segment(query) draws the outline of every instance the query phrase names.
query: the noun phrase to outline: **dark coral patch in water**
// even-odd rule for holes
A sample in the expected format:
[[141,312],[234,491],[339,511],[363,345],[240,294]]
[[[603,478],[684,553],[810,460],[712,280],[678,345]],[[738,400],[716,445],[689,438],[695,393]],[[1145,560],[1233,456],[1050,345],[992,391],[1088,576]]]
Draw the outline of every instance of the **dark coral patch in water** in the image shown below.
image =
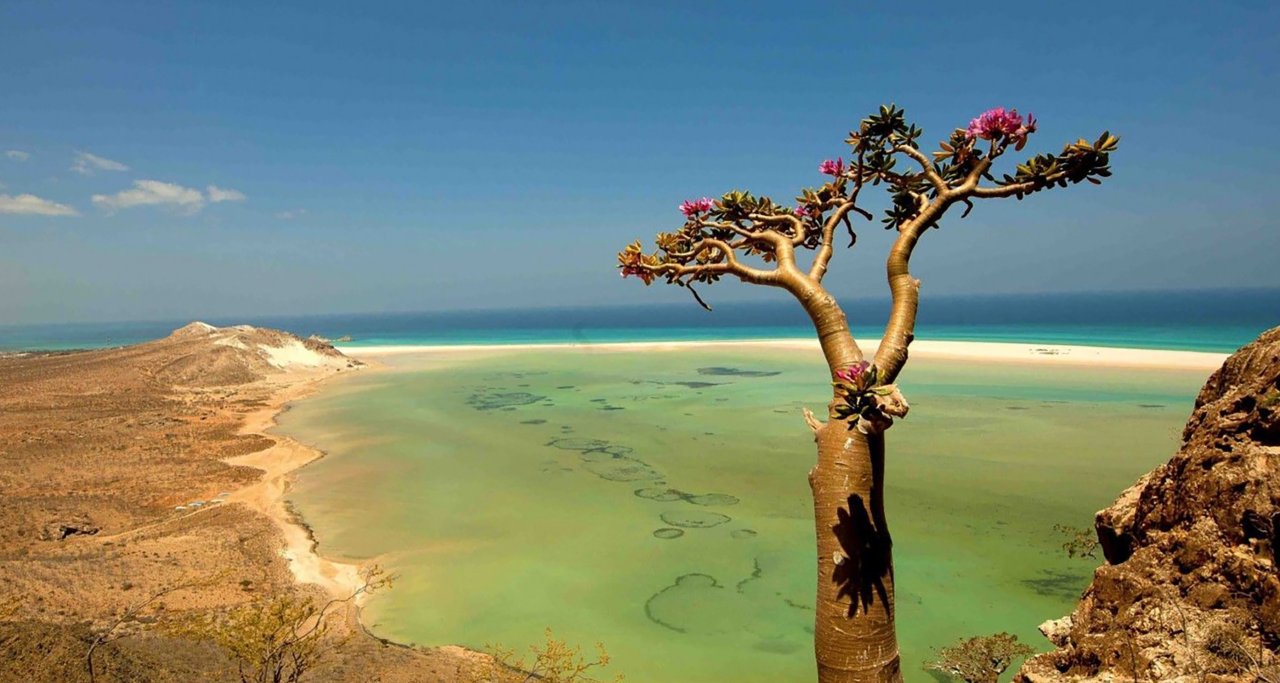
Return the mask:
[[519,406],[529,405],[543,400],[547,397],[527,392],[501,392],[483,391],[471,395],[466,402],[469,406],[482,411],[501,409],[514,409]]
[[660,516],[663,522],[671,526],[685,528],[711,528],[729,522],[732,518],[726,515],[714,512],[691,510],[663,512]]
[[737,497],[728,494],[714,493],[690,495],[686,498],[687,502],[701,506],[728,506],[738,504],[739,500]]
[[602,449],[609,446],[610,442],[599,439],[573,438],[561,438],[550,441],[545,445],[560,449],[569,450],[588,451]]
[[752,582],[761,579],[763,575],[763,571],[758,558],[753,559],[753,570],[750,576],[738,582],[736,586],[736,591],[741,594],[745,592],[745,588]]
[[651,487],[638,489],[633,493],[638,497],[661,502],[672,502],[680,500],[701,506],[719,506],[736,505],[740,500],[736,497],[731,495],[718,493],[700,494],[692,494],[678,489],[668,488]]
[[724,385],[727,383],[723,383],[700,381],[664,381],[650,380],[649,383],[664,387],[669,386],[680,386],[692,389],[701,389]]
[[730,536],[735,539],[742,540],[753,538],[759,534],[754,530],[745,528],[743,529],[738,529],[731,532]]
[[673,502],[681,499],[681,492],[669,488],[651,487],[647,488],[636,489],[634,493],[637,497],[660,502]]
[[708,367],[698,368],[697,372],[702,375],[711,376],[728,376],[751,377],[766,377],[780,375],[781,371],[774,371],[752,370],[728,367],[720,367]]
[[564,450],[578,451],[583,462],[583,468],[601,478],[612,481],[641,481],[662,479],[662,475],[645,462],[629,455],[634,450],[629,447],[614,444],[604,439],[561,438],[550,441],[545,445]]
[[652,535],[657,538],[667,540],[678,538],[684,535],[685,532],[682,529],[667,527],[657,529],[652,532]]
[[673,584],[652,595],[646,602],[645,611],[647,618],[655,624],[679,633],[687,633],[686,629],[663,618],[663,603],[669,601],[675,605],[689,604],[689,600],[683,599],[682,594],[698,594],[723,588],[713,576],[697,573],[679,576]]
[[582,466],[588,471],[603,479],[614,481],[630,482],[650,480],[660,478],[661,474],[643,462],[628,458],[621,458],[616,460],[598,461],[588,461]]
[[1085,574],[1079,574],[1057,570],[1043,570],[1038,578],[1026,579],[1021,582],[1042,596],[1073,600],[1078,599],[1089,581],[1089,576]]

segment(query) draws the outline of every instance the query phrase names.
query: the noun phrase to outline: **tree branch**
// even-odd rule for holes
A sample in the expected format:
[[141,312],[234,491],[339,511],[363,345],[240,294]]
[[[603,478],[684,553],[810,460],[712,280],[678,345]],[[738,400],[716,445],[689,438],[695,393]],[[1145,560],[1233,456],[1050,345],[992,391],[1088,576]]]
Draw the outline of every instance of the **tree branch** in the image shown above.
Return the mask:
[[695,244],[687,253],[693,256],[707,249],[716,249],[725,256],[724,262],[693,265],[684,265],[673,263],[664,263],[656,266],[640,265],[644,269],[659,275],[668,275],[677,278],[704,273],[725,273],[734,275],[747,282],[773,285],[777,284],[777,270],[768,271],[750,267],[738,261],[731,245],[721,240],[710,238],[706,238]]
[[808,407],[803,407],[803,416],[806,423],[813,432],[815,434],[825,426],[821,421],[817,420],[812,411]]
[[917,162],[921,167],[926,178],[940,194],[946,193],[950,188],[940,175],[936,171],[928,158],[916,148],[909,145],[900,145],[894,148],[894,151],[902,153],[908,156]]
[[888,257],[886,264],[887,277],[892,296],[892,303],[890,317],[875,358],[875,364],[879,372],[879,382],[891,385],[907,360],[908,347],[914,338],[914,329],[918,307],[920,282],[911,275],[909,265],[911,254],[923,231],[934,224],[956,198],[953,191],[941,195],[928,205],[915,217],[902,226]]
[[821,244],[809,271],[808,276],[817,282],[821,282],[827,271],[829,262],[834,252],[834,233],[836,228],[841,221],[846,221],[849,211],[858,211],[870,219],[870,215],[856,207],[855,200],[851,198],[841,203],[823,225],[822,238]]

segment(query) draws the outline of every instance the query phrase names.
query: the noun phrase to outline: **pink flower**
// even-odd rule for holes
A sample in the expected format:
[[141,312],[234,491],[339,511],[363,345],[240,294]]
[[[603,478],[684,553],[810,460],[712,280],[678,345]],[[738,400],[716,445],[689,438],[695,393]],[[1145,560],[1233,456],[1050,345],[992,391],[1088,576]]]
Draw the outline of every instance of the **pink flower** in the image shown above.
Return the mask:
[[[993,140],[1003,137],[1013,138],[1020,130],[1025,128],[1024,122],[1016,109],[1006,110],[1001,106],[987,111],[971,121],[968,127],[966,135],[970,139],[978,138],[988,140]],[[1032,128],[1023,133],[1022,139],[1025,140],[1025,132],[1034,132],[1034,118],[1031,123]]]
[[795,215],[799,217],[806,217],[810,215],[808,208],[802,205],[798,205],[794,210]]
[[694,200],[687,200],[682,203],[679,208],[682,214],[691,218],[694,214],[704,213],[711,210],[713,206],[713,200],[706,197]]
[[647,285],[651,284],[655,278],[655,274],[651,271],[640,266],[638,262],[633,265],[625,265],[621,267],[620,274],[623,279],[633,276],[637,277]]
[[1030,133],[1036,132],[1037,128],[1037,122],[1032,114],[1028,114],[1026,122],[1019,127],[1010,138],[1015,141],[1017,150],[1022,150]]
[[820,172],[827,175],[838,176],[844,171],[843,158],[839,158],[835,160],[824,160],[819,167]]
[[871,366],[868,361],[862,360],[850,367],[839,370],[834,373],[835,378],[840,381],[845,383],[852,384],[856,383],[857,379]]

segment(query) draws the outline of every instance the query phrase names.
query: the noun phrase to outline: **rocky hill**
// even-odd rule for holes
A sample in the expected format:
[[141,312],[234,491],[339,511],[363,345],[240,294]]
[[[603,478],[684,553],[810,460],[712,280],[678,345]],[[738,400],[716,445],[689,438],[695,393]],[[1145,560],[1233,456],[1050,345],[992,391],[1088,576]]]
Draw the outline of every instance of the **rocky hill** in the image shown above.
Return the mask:
[[348,358],[328,344],[314,338],[302,339],[286,332],[243,325],[221,328],[194,321],[163,339],[136,347],[139,351],[158,352],[170,357],[155,368],[154,375],[159,380],[181,386],[222,386],[242,384],[263,379],[271,375],[299,368],[328,368],[339,369],[358,366],[359,362]]
[[1280,682],[1277,649],[1280,645],[1280,398],[1280,328],[1272,329],[1231,356],[1209,379],[1198,396],[1178,453],[1167,463],[1147,474],[1096,517],[1097,538],[1106,558],[1073,614],[1041,628],[1059,649],[1027,661],[1016,680],[1032,683],[1068,681],[1147,681],[1176,682],[1253,681]]

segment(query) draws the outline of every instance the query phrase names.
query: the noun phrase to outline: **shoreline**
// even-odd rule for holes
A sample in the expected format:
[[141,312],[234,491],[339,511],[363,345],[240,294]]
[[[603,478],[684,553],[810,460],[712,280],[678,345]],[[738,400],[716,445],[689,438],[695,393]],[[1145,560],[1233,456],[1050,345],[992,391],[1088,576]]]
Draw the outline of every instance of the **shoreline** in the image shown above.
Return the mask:
[[[310,526],[287,498],[294,474],[307,465],[324,457],[325,453],[273,429],[278,426],[277,418],[295,402],[315,395],[333,378],[346,375],[325,374],[316,376],[310,373],[283,384],[275,391],[267,405],[246,415],[238,434],[262,436],[275,442],[272,446],[252,453],[223,460],[229,465],[251,467],[262,471],[258,481],[231,492],[226,503],[239,503],[271,520],[283,537],[284,545],[280,552],[297,583],[318,585],[334,598],[345,598],[356,592],[363,583],[361,572],[365,564],[339,561],[323,556],[319,551],[319,542]],[[364,601],[362,595],[356,598],[357,605]]]
[[[910,347],[912,358],[997,363],[1011,363],[1144,369],[1213,371],[1219,367],[1230,354],[1211,352],[1010,342],[989,342],[917,340]],[[820,350],[817,339],[757,339],[750,340],[649,341],[636,342],[416,345],[337,346],[345,355],[362,360],[389,356],[469,354],[535,351],[626,352],[671,352],[684,350],[747,349],[780,350]],[[862,346],[866,355],[871,357],[879,343],[879,339]]]

